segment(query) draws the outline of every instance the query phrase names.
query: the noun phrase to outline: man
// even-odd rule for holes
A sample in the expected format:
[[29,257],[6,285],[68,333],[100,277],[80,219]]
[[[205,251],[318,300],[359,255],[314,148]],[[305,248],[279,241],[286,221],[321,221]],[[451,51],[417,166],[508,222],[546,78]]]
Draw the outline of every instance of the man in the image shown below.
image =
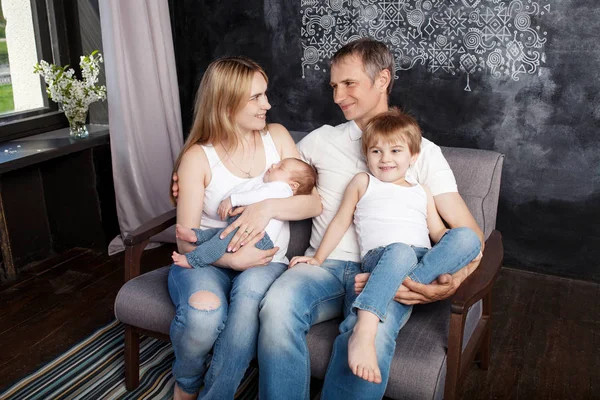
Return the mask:
[[[368,276],[360,273],[360,254],[354,227],[351,226],[338,246],[326,261],[319,267],[301,263],[287,271],[272,285],[263,301],[260,316],[261,326],[258,348],[261,399],[309,399],[310,363],[305,335],[313,324],[339,316],[343,307],[346,319],[340,327],[341,334],[336,340],[323,388],[323,399],[341,398],[379,399],[383,397],[395,348],[396,332],[386,331],[386,326],[391,325],[392,313],[379,326],[376,343],[379,367],[381,371],[381,385],[356,377],[348,367],[347,346],[355,321],[349,314],[349,308]],[[339,49],[332,59],[330,84],[333,90],[334,102],[340,106],[348,122],[335,127],[324,126],[309,134],[298,145],[301,155],[318,171],[318,189],[323,205],[323,214],[314,218],[310,244],[307,255],[313,255],[338,208],[347,184],[357,172],[368,171],[359,149],[362,130],[371,118],[388,110],[388,98],[393,83],[394,59],[388,48],[382,43],[362,38]],[[439,148],[424,138],[421,152],[412,172],[418,182],[428,186],[433,193],[440,214],[452,228],[462,226],[471,228],[482,238],[483,234],[457,191],[454,177]],[[397,294],[397,301],[406,304],[415,304],[449,297],[477,264],[476,260],[453,278],[445,275],[432,285],[419,285],[407,280]]]
[[[260,315],[261,328],[259,336],[258,351],[261,399],[309,399],[310,365],[306,335],[312,325],[342,315],[349,316],[349,309],[356,295],[365,285],[369,274],[360,274],[360,254],[354,226],[351,226],[340,243],[325,262],[319,267],[306,264],[300,264],[286,271],[270,288],[262,303]],[[326,125],[310,133],[298,145],[301,154],[318,172],[318,189],[323,205],[323,214],[314,218],[309,248],[305,255],[313,255],[340,204],[347,184],[356,173],[368,171],[360,152],[362,130],[371,118],[387,110],[395,71],[393,56],[385,44],[369,39],[360,39],[346,45],[337,51],[332,60],[330,84],[333,90],[334,103],[338,104],[349,122],[334,127]],[[354,321],[350,316],[340,326],[341,333],[336,340],[323,388],[323,399],[341,398],[373,399],[382,398],[386,388],[397,332],[386,330],[390,323],[382,322],[378,330],[376,345],[381,378],[381,384],[369,382],[354,375],[348,366],[347,353],[348,339],[352,331]],[[483,239],[483,235],[458,192],[454,177],[438,146],[423,138],[422,150],[411,172],[418,182],[427,185],[433,193],[439,213],[451,228],[470,227]],[[450,297],[480,262],[476,259],[454,275],[443,275],[434,283],[426,285],[406,280],[397,292],[396,301],[391,307],[432,302]],[[237,221],[228,228],[232,230],[240,226],[251,226],[253,231],[261,232],[271,218],[290,220],[302,218],[287,204],[288,198],[247,207]],[[233,237],[232,244],[240,239]]]

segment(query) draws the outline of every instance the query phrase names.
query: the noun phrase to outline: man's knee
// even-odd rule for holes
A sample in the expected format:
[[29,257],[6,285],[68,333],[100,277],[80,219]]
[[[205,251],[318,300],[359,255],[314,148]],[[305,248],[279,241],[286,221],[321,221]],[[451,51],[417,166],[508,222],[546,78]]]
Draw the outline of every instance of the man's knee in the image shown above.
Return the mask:
[[196,310],[203,311],[210,311],[218,309],[221,305],[221,302],[217,295],[209,291],[204,290],[193,293],[189,298],[188,301],[189,306]]

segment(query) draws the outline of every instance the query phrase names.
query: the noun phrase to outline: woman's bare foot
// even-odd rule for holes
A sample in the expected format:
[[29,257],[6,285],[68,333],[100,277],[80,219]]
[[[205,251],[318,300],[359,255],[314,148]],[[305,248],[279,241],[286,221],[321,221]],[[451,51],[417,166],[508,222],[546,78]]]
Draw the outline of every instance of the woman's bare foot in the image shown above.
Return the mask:
[[182,255],[174,251],[172,255],[173,262],[177,265],[186,268],[191,268],[191,265],[188,263],[186,255]]
[[196,394],[190,394],[183,391],[176,383],[174,387],[174,400],[194,400],[196,399],[198,395]]
[[[377,331],[377,325],[379,321],[378,317],[366,311],[359,310],[359,321],[355,327],[349,340],[348,351],[348,360],[351,371],[357,376],[370,382],[378,384],[382,382],[381,373],[378,366],[375,343],[375,339]],[[361,324],[360,313],[367,313],[370,315],[369,320],[373,320],[366,324]]]
[[176,224],[176,237],[182,240],[187,242],[194,243],[197,241],[197,237],[195,233],[192,229],[186,228],[179,224]]

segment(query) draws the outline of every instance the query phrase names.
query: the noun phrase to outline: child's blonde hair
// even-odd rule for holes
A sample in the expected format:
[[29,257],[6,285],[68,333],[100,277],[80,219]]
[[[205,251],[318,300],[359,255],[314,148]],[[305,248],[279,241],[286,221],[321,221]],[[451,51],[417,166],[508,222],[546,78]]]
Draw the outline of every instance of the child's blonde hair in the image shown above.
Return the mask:
[[395,107],[386,112],[378,115],[370,120],[363,132],[362,137],[362,152],[366,158],[369,148],[373,146],[380,140],[389,143],[405,142],[412,156],[420,152],[422,136],[420,128],[416,120],[411,116]]

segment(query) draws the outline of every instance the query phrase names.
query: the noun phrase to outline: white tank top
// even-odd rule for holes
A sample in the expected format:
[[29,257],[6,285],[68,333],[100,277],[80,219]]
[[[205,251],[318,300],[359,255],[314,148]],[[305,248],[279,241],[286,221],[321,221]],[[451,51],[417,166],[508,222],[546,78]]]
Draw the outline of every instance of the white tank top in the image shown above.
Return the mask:
[[[220,159],[213,145],[201,145],[208,159],[211,172],[211,180],[209,184],[205,189],[204,201],[200,229],[219,228],[227,227],[227,222],[221,220],[217,213],[218,206],[228,192],[238,185],[246,182],[251,179],[238,177],[232,174],[224,165]],[[286,220],[277,238],[271,237],[273,244],[280,249],[273,258],[273,262],[278,262],[289,263],[285,255],[287,251],[290,235],[289,224]],[[260,133],[264,149],[266,161],[265,168],[259,176],[262,177],[266,171],[271,165],[280,161],[280,156],[269,132]]]
[[417,247],[431,248],[428,229],[426,220],[427,214],[427,195],[422,186],[414,182],[412,187],[407,187],[381,181],[369,174],[369,181],[368,186],[364,194],[357,204],[354,214],[354,221],[361,253],[361,258],[370,250],[382,246],[386,246],[392,243],[403,243]]

